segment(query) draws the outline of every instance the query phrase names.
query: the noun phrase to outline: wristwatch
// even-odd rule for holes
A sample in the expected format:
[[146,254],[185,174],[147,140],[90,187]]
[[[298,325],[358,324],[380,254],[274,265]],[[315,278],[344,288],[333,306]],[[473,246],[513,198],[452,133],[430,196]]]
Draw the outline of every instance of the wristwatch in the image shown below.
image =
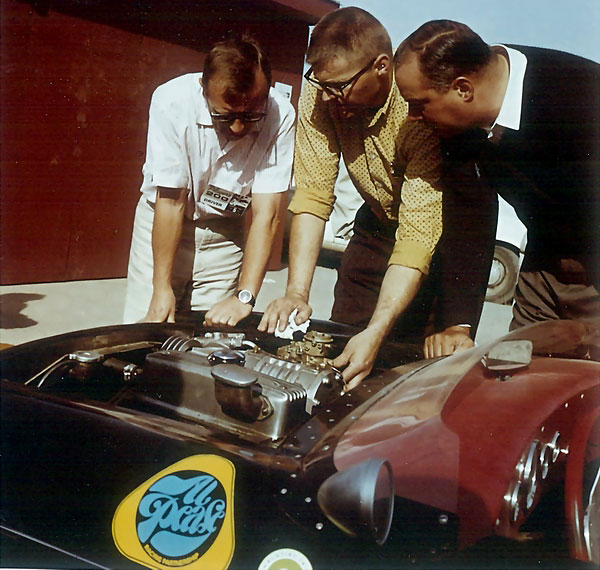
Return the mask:
[[242,289],[237,292],[237,299],[244,304],[248,304],[252,307],[254,307],[256,300],[253,295],[249,290],[245,289]]

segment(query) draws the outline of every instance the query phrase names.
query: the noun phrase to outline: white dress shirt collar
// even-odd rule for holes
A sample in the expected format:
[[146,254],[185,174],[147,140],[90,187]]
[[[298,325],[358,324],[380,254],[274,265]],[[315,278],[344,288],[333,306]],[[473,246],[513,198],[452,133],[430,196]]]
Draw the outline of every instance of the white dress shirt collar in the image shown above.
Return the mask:
[[497,125],[514,130],[519,130],[520,126],[524,78],[527,64],[527,59],[525,55],[515,49],[499,44],[491,47],[499,47],[506,51],[509,64],[509,77],[506,91],[500,111],[493,126]]

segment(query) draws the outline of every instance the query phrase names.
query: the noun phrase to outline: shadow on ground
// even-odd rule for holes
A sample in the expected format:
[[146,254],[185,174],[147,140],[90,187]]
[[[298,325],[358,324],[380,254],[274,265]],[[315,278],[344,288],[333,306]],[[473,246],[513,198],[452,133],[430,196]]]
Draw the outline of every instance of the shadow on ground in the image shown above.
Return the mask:
[[0,328],[7,329],[17,329],[30,327],[39,323],[22,313],[30,301],[35,301],[43,299],[46,295],[27,293],[7,293],[0,295]]

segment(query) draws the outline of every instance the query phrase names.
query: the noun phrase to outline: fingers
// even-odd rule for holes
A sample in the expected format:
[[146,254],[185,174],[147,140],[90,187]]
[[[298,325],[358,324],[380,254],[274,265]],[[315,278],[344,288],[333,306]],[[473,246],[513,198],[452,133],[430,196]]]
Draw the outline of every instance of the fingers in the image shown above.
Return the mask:
[[342,369],[345,365],[345,369],[342,372],[342,377],[345,385],[344,392],[347,392],[353,389],[361,383],[368,375],[372,369],[372,365],[362,359],[347,348],[333,361],[333,366]]
[[205,317],[203,322],[203,326],[215,326],[214,315],[215,317],[215,306],[213,306],[205,313]]
[[359,376],[361,380],[367,375],[371,368],[363,363],[355,362],[351,360],[348,365],[343,371],[342,374],[344,382],[347,386],[354,385],[354,382]]
[[312,313],[312,309],[308,304],[303,304],[298,310],[294,320],[296,325],[300,325],[309,319]]
[[289,315],[293,309],[288,309],[282,305],[283,298],[270,302],[257,328],[260,331],[266,331],[271,334],[274,333],[278,322],[280,323],[280,330],[284,330],[288,322]]
[[[257,324],[257,329],[262,332],[263,332],[268,329],[269,320],[269,316],[266,311],[265,311],[258,325]],[[268,306],[267,309],[268,311]]]
[[294,308],[293,306],[287,306],[282,310],[278,313],[276,322],[273,326],[273,333],[276,326],[281,333],[287,328],[289,321],[290,314],[293,312]]
[[332,363],[334,367],[338,368],[342,368],[348,364],[350,357],[346,349],[341,354],[334,359]]
[[228,314],[221,309],[219,309],[219,302],[206,312],[203,324],[205,326],[217,326],[221,324],[225,324],[222,322],[227,318]]
[[145,322],[175,322],[176,301],[172,290],[155,289],[146,315],[144,319]]
[[241,320],[245,318],[251,313],[252,309],[251,305],[242,304],[235,298],[229,298],[214,305],[205,315],[203,325],[208,326],[214,326],[233,327]]
[[370,369],[367,371],[365,371],[354,376],[351,381],[347,382],[344,388],[344,392],[348,392],[360,385],[369,373]]
[[233,327],[237,324],[238,320],[231,316],[225,315],[226,316],[215,317],[211,319],[207,319],[206,316],[202,326],[215,327],[224,327],[229,326]]
[[435,358],[448,355],[452,353],[454,344],[452,340],[441,334],[437,334],[439,335],[434,335],[429,344],[428,348],[425,352],[425,358]]
[[451,353],[452,351],[453,342],[449,340],[449,338],[442,333],[438,333],[427,338],[425,342],[424,350],[425,358],[429,359],[444,356]]
[[258,325],[257,329],[262,332],[267,331],[270,333],[274,332],[275,326],[277,322],[277,310],[275,305],[278,300],[273,300],[267,307]]
[[469,335],[463,332],[452,332],[442,331],[426,338],[424,345],[424,352],[425,358],[434,358],[449,355],[459,351],[463,351],[475,345]]
[[259,331],[266,331],[273,334],[277,327],[281,332],[285,330],[288,324],[290,315],[296,308],[298,312],[294,320],[297,325],[301,324],[307,320],[312,313],[311,307],[307,304],[296,299],[291,299],[286,297],[282,297],[271,302],[266,309],[258,326]]
[[428,337],[425,339],[424,348],[424,355],[425,359],[430,359],[435,357],[435,352],[434,339],[435,335],[431,335],[433,336]]

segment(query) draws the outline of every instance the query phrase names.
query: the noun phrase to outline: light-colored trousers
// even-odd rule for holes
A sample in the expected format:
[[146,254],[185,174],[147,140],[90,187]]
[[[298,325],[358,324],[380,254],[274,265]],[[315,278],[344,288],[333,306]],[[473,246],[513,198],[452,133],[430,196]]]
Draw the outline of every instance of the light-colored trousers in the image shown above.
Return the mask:
[[[177,301],[177,310],[208,310],[216,303],[232,295],[236,290],[243,255],[242,248],[244,236],[243,219],[229,218],[219,218],[193,222],[184,217],[182,234],[174,263],[171,282]],[[128,268],[127,287],[123,322],[128,323],[138,322],[144,318],[148,310],[153,292],[153,265],[152,232],[154,217],[154,207],[142,196],[137,206],[136,210]]]

